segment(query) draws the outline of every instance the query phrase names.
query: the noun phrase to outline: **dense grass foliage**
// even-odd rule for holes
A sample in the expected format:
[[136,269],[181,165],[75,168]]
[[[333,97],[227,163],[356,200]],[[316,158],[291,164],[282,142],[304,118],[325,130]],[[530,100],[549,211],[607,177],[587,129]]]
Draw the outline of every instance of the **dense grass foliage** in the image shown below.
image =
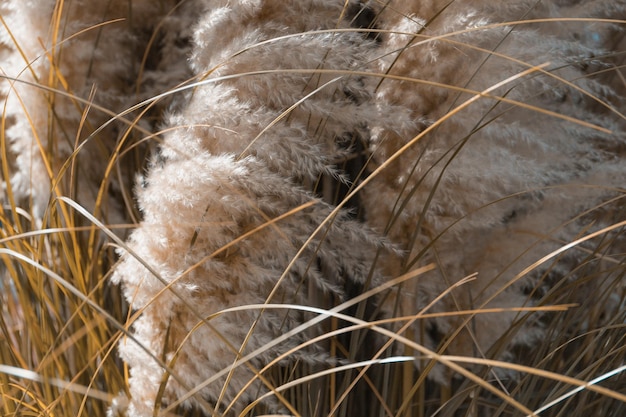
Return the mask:
[[253,415],[422,417],[569,416],[621,417],[626,414],[626,144],[625,125],[626,1],[577,1],[353,0],[235,1],[203,0],[49,0],[41,1],[3,0],[0,4],[0,143],[2,190],[0,222],[0,416],[156,416]]

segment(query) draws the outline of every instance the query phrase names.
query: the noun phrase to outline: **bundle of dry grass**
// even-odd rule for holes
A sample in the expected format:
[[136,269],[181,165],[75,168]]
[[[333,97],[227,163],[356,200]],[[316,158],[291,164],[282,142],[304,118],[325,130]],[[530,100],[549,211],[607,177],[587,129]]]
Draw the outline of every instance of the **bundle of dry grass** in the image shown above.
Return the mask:
[[[487,1],[185,0],[95,2],[87,0],[33,2],[13,1],[2,3],[2,170],[5,181],[2,220],[4,272],[2,330],[8,346],[0,349],[2,403],[7,415],[31,413],[109,415],[240,415],[256,410],[299,415],[563,415],[621,415],[626,408],[623,386],[626,299],[624,272],[624,138],[623,23],[626,1],[527,1],[499,4]],[[117,342],[124,373],[110,353]]]

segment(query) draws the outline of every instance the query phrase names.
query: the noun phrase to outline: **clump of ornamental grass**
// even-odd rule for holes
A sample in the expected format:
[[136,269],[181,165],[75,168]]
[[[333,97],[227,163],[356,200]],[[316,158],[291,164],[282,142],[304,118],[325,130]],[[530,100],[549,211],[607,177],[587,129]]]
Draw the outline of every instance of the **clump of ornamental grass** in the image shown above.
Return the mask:
[[94,1],[49,1],[42,5],[10,1],[1,7],[3,113],[0,134],[4,188],[1,222],[0,411],[7,416],[297,415],[302,416],[622,416],[626,411],[626,314],[623,92],[624,2],[519,2],[511,7],[480,2],[361,1],[235,2],[224,8],[212,1],[112,2],[96,7]]

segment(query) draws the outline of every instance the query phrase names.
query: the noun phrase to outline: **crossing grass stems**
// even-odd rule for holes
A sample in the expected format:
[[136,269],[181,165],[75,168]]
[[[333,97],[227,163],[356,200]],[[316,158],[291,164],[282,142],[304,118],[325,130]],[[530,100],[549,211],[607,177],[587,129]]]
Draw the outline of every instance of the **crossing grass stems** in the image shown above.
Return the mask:
[[505,2],[450,0],[238,0],[44,0],[8,0],[0,3],[0,151],[2,156],[0,368],[0,408],[6,416],[198,416],[202,415],[395,416],[623,416],[626,412],[626,354],[625,225],[624,1],[528,0]]

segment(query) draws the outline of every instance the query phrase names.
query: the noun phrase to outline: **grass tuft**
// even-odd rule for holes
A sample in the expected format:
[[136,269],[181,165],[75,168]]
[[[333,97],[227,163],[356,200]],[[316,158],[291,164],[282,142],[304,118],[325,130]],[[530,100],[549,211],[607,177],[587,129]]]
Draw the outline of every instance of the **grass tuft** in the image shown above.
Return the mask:
[[[72,86],[70,41],[93,35],[94,51],[107,29],[133,19],[107,19],[71,33],[63,1],[56,1],[50,24],[50,44],[34,60],[23,47],[5,7],[0,14],[4,40],[25,63],[21,74],[10,73],[0,62],[3,104],[0,132],[1,172],[5,193],[0,212],[0,416],[104,416],[115,411],[122,394],[130,395],[130,370],[116,352],[121,341],[135,339],[132,325],[164,295],[174,298],[198,324],[190,329],[163,328],[164,345],[179,343],[166,354],[156,355],[145,345],[146,357],[167,370],[158,385],[154,416],[252,415],[420,417],[596,416],[615,417],[626,415],[626,336],[625,189],[614,181],[533,183],[455,211],[443,203],[463,200],[465,195],[499,185],[497,180],[483,186],[479,174],[457,179],[455,168],[484,133],[490,140],[508,140],[511,125],[521,153],[533,153],[527,160],[509,154],[511,171],[526,175],[537,157],[556,154],[549,143],[541,150],[521,123],[548,124],[547,130],[570,131],[572,141],[595,141],[598,165],[625,161],[623,102],[611,96],[626,90],[622,31],[626,22],[617,18],[520,18],[440,33],[435,24],[456,1],[451,0],[414,31],[376,27],[320,29],[306,36],[355,34],[372,37],[371,48],[393,36],[407,40],[403,48],[375,57],[389,67],[257,69],[219,76],[219,65],[194,78],[176,80],[168,89],[143,95],[163,31],[164,18],[146,35],[136,80],[129,81],[134,101],[109,108],[98,101],[108,85]],[[161,164],[156,150],[166,136],[208,128],[235,137],[238,127],[194,124],[166,125],[165,108],[176,109],[208,85],[237,84],[267,78],[320,79],[242,145],[236,161],[249,160],[272,132],[314,107],[316,98],[346,78],[376,85],[371,100],[402,91],[419,97],[417,108],[437,99],[446,112],[417,115],[429,119],[401,142],[388,139],[361,147],[357,134],[322,174],[298,184],[320,197],[271,214],[238,184],[221,183],[236,204],[254,205],[259,222],[187,266],[171,282],[135,251],[127,236],[141,225],[135,178]],[[180,285],[211,261],[225,262],[249,240],[274,233],[298,246],[263,303],[244,303],[203,315]],[[322,253],[324,238],[346,213],[362,222],[380,204],[389,208],[389,216],[370,226],[383,235],[374,265],[386,270],[385,281],[365,276],[357,289],[335,282],[347,296],[304,282],[311,305],[281,298],[284,283],[293,284],[293,272],[308,253]],[[614,55],[571,57],[568,65],[513,55],[504,47],[514,36],[577,24],[603,28],[616,27]],[[197,386],[189,386],[176,365],[189,359],[186,349],[192,337],[217,322],[256,316],[231,365]],[[459,51],[482,62],[463,83],[424,76],[402,67],[402,55],[430,49]],[[109,281],[122,253],[127,253],[164,284],[149,303],[137,310],[128,306],[134,295]],[[330,209],[305,238],[286,235],[281,225],[311,215],[326,199]],[[295,314],[299,325],[284,324],[280,336],[252,350],[264,317],[284,314],[285,323]],[[14,179],[26,165],[34,171],[43,166],[46,202],[41,207],[38,182],[26,193]],[[17,105],[34,139],[32,159],[14,142]],[[229,56],[232,60],[303,36],[298,32],[257,42]],[[230,231],[231,224],[191,219],[197,223],[188,251],[200,244],[203,229]],[[481,86],[482,72],[493,71],[488,60],[500,60],[497,68],[516,68]],[[251,375],[243,389],[230,398],[229,386],[241,368]],[[566,111],[558,105],[544,107],[541,96],[563,92]],[[31,107],[32,93],[47,117],[45,133]],[[399,2],[375,2],[381,21]],[[476,42],[476,33],[501,33],[500,42]],[[224,383],[210,402],[201,395],[206,385]],[[311,117],[306,132],[323,132],[326,121]],[[541,222],[542,209],[565,212],[554,222]],[[172,399],[166,388],[174,380],[188,392]],[[452,195],[440,196],[450,178],[461,184]],[[504,330],[478,327],[499,320],[509,323]],[[383,183],[392,191],[380,197],[369,191]],[[568,99],[578,104],[600,118],[584,117]],[[312,259],[307,267],[322,276],[327,272]],[[467,268],[445,268],[455,258],[463,259]],[[470,241],[464,233],[480,220],[488,225],[475,228]],[[559,196],[572,194],[568,207],[559,206]],[[570,162],[557,161],[551,175],[560,176],[558,163],[570,169]],[[512,292],[523,295],[508,303],[499,301]],[[43,60],[49,68],[44,78],[36,71]],[[255,389],[254,402],[236,408]],[[179,151],[181,159],[194,154],[191,147]],[[89,72],[105,64],[94,57]],[[478,251],[488,268],[473,262]],[[446,67],[445,54],[431,64]],[[626,167],[610,174],[623,180]],[[600,67],[574,73],[570,67]],[[494,343],[486,345],[481,338],[487,332]],[[231,346],[228,334],[215,335]],[[610,91],[603,95],[595,81]],[[505,249],[515,254],[499,259]]]

